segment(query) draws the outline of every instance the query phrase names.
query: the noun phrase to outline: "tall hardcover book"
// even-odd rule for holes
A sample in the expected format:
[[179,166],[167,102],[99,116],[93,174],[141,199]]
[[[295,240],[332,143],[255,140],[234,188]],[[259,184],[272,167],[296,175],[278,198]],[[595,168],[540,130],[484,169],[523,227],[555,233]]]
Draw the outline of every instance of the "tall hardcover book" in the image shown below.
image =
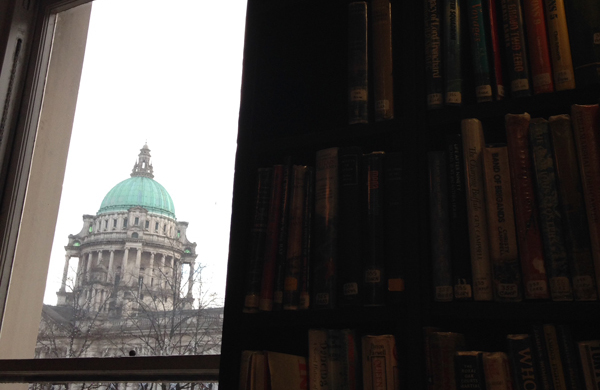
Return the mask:
[[599,149],[600,135],[598,134],[600,127],[600,110],[598,104],[593,105],[572,105],[571,112],[572,127],[574,135],[577,152],[588,222],[597,286],[600,290],[600,169],[600,153]]
[[315,244],[313,282],[313,308],[334,308],[336,303],[336,274],[338,254],[338,196],[339,192],[338,147],[318,151],[316,155],[315,174],[315,185],[314,240]]
[[373,54],[372,58],[373,70],[375,110],[375,121],[394,119],[394,111],[393,80],[392,53],[392,34],[391,5],[389,0],[372,0],[371,6],[372,50]]
[[306,174],[305,200],[303,220],[302,257],[302,269],[300,285],[300,294],[299,309],[304,310],[308,309],[310,305],[310,275],[312,270],[311,265],[313,261],[313,226],[314,204],[314,198],[315,194],[314,189],[314,167],[308,166]]
[[246,292],[243,311],[250,314],[258,311],[260,298],[261,282],[262,277],[268,216],[268,209],[272,187],[272,168],[259,168],[257,175],[257,184],[254,207],[254,218],[251,230],[251,245],[248,268],[246,275]]
[[523,2],[523,8],[525,19],[526,31],[533,89],[534,94],[553,92],[554,87],[549,47],[548,42],[543,0],[530,0]]
[[487,219],[485,205],[483,171],[483,159],[484,137],[481,122],[476,118],[462,120],[461,125],[464,158],[468,224],[473,283],[473,291],[474,299],[478,301],[492,300],[493,296],[491,265],[489,255],[489,241],[487,229]]
[[542,324],[536,324],[532,324],[531,331],[531,338],[534,358],[539,376],[538,376],[541,389],[548,390],[554,390],[549,358],[548,355],[544,332]]
[[268,389],[273,390],[306,390],[308,382],[307,362],[305,357],[296,355],[269,351],[265,352],[269,373],[269,385]]
[[362,214],[361,210],[364,206],[362,195],[361,166],[362,152],[359,147],[344,147],[339,149],[339,231],[339,258],[344,259],[343,266],[339,267],[340,305],[345,306],[355,306],[361,304],[362,282],[363,276],[362,245],[363,238],[362,230]]
[[273,295],[275,279],[277,255],[279,246],[279,239],[282,205],[282,198],[284,183],[284,166],[279,164],[273,167],[273,181],[268,213],[267,228],[265,243],[265,254],[263,266],[259,307],[260,311],[271,311],[273,308]]
[[432,282],[434,290],[434,300],[442,302],[453,300],[452,273],[452,267],[450,257],[450,244],[449,233],[450,229],[448,211],[448,194],[447,163],[445,151],[429,151],[428,155],[429,177],[430,215],[431,256],[432,274]]
[[482,351],[458,351],[455,355],[455,364],[456,386],[456,390],[485,390],[485,376],[482,359]]
[[288,237],[291,190],[293,177],[291,158],[287,157],[287,161],[284,165],[283,175],[282,194],[280,218],[278,225],[279,228],[276,258],[275,275],[273,289],[273,301],[272,310],[282,310],[283,306],[283,301],[285,274],[285,269],[287,261]]
[[581,374],[581,367],[576,344],[569,326],[564,324],[555,324],[555,326],[561,359],[563,365],[566,387],[569,390],[581,389],[583,385]]
[[460,134],[455,134],[448,137],[446,151],[448,159],[448,183],[449,225],[452,227],[449,232],[450,244],[450,261],[452,268],[454,298],[461,300],[469,300],[473,299],[471,260],[469,248],[468,222],[467,215],[467,202],[464,171],[464,159],[462,143],[462,138]]
[[295,165],[292,168],[290,204],[288,223],[287,246],[285,268],[285,274],[283,294],[283,309],[288,310],[298,310],[300,301],[300,284],[302,276],[302,255],[303,223],[305,200],[305,191],[307,166]]
[[484,14],[483,5],[481,0],[467,0],[467,9],[471,48],[471,54],[473,66],[473,78],[475,82],[475,94],[477,102],[491,101],[493,96],[492,90],[488,49],[487,27],[484,22]]
[[529,114],[506,114],[505,120],[513,196],[513,201],[515,213],[515,219],[524,290],[525,299],[546,299],[550,297],[545,264],[541,234],[539,224],[539,218],[533,183],[533,175],[529,145],[529,127],[530,117]]
[[492,71],[492,82],[494,95],[496,100],[502,100],[505,96],[505,89],[503,69],[503,60],[501,51],[500,32],[501,24],[497,11],[496,0],[486,0],[487,24],[489,27],[489,47],[490,63]]
[[455,354],[459,351],[464,350],[465,344],[464,334],[452,332],[432,332],[429,337],[431,371],[433,372],[432,385],[432,389],[437,390],[456,390],[456,385]]
[[508,72],[508,82],[510,83],[511,97],[522,97],[531,95],[531,90],[529,80],[529,72],[523,20],[521,4],[519,0],[501,0],[503,25],[505,45],[506,65]]
[[482,355],[483,366],[485,374],[486,386],[486,390],[510,390],[514,389],[507,354],[503,352],[484,352]]
[[443,91],[444,93],[442,51],[442,23],[441,0],[424,0],[425,12],[425,75],[427,102],[428,109],[442,108],[444,102]]
[[462,48],[461,37],[461,0],[442,0],[444,5],[443,20],[443,42],[444,54],[443,58],[444,68],[445,103],[449,105],[458,105],[462,104],[462,87],[463,82],[462,77],[461,52]]
[[408,243],[406,229],[411,228],[400,222],[405,219],[405,210],[407,206],[406,200],[404,195],[406,183],[404,173],[403,155],[400,151],[399,152],[386,153],[384,163],[384,204],[385,216],[384,220],[385,228],[384,236],[385,254],[385,269],[387,277],[387,288],[388,302],[397,302],[405,289],[405,264],[410,257],[410,254],[407,249]]
[[330,386],[330,378],[328,360],[328,352],[327,329],[309,329],[308,334],[308,366],[309,390],[329,390]]
[[329,383],[328,389],[344,389],[346,380],[344,370],[345,361],[344,350],[344,338],[342,332],[338,329],[326,329],[327,347],[327,354],[326,354],[328,369]]
[[573,296],[570,278],[569,264],[564,243],[562,216],[560,212],[554,162],[547,119],[535,118],[530,121],[530,140],[537,198],[539,207],[540,224],[552,300],[557,301],[564,301],[573,300]]
[[372,336],[368,335],[362,337],[362,354],[363,376],[363,386],[364,390],[400,390],[398,370],[397,352],[396,350],[395,339],[393,335],[388,335]]
[[343,365],[342,366],[342,374],[341,389],[354,390],[359,389],[362,382],[362,376],[360,370],[361,366],[357,336],[355,331],[351,329],[341,329],[336,331],[340,333],[341,341]]
[[507,337],[507,353],[511,369],[514,386],[515,389],[521,389],[540,388],[539,375],[538,369],[536,363],[536,358],[532,350],[531,336],[528,334],[509,334]]
[[546,349],[547,358],[549,363],[549,367],[550,375],[554,390],[567,390],[564,369],[560,351],[557,333],[554,324],[543,324],[542,327]]
[[581,341],[577,343],[581,363],[584,382],[587,390],[600,390],[600,340],[590,340],[586,341]]
[[385,273],[384,230],[385,225],[383,203],[384,199],[383,176],[383,163],[385,156],[385,152],[373,152],[364,155],[362,160],[363,182],[365,186],[365,198],[366,202],[365,227],[364,264],[364,304],[369,306],[374,305],[381,305],[385,304],[386,277]]
[[367,3],[363,1],[351,2],[348,6],[348,108],[349,124],[362,123],[368,123],[368,32]]
[[600,83],[600,3],[594,0],[565,0],[564,2],[571,49],[572,59],[575,75],[576,85],[583,86]]
[[510,172],[508,158],[508,151],[506,145],[489,145],[484,148],[483,156],[484,164],[485,194],[489,239],[490,255],[495,299],[499,301],[522,301],[521,277],[517,245],[511,189]]
[[582,301],[597,300],[597,292],[587,219],[575,145],[569,115],[559,115],[549,117],[549,125],[552,142],[560,207],[563,220],[565,247],[568,255],[573,291],[575,300]]
[[575,88],[575,80],[569,38],[569,33],[565,13],[564,0],[544,0],[545,4],[549,43],[554,79],[555,89],[558,91]]

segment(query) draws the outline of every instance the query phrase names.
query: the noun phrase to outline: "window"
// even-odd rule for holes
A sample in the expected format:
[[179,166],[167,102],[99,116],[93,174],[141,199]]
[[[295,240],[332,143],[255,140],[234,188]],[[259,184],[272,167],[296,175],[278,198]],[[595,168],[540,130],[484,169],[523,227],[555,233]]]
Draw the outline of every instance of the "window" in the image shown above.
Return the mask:
[[157,221],[155,224],[155,231],[158,232],[159,230],[159,224]]
[[134,221],[134,225],[137,226],[139,225],[139,217],[135,217]]
[[113,219],[113,228],[116,228],[117,226],[117,219]]
[[149,227],[150,221],[146,220],[145,223],[145,228],[146,230],[150,228]]
[[135,233],[132,233],[131,237],[134,238],[139,238],[139,236],[137,232],[133,232]]
[[127,228],[128,220],[127,218],[124,218],[123,223],[123,228]]

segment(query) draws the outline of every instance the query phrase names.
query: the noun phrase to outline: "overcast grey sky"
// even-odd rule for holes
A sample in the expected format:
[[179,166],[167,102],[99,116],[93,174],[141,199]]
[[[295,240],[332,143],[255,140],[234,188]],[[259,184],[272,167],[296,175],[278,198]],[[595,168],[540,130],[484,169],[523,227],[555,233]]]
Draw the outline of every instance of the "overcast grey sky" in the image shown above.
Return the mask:
[[246,4],[245,0],[217,1],[176,0],[95,0],[93,5],[83,70],[48,278],[44,303],[55,304],[61,278],[68,235],[78,233],[82,227],[82,214],[96,214],[104,197],[114,185],[128,178],[140,149],[146,141],[151,151],[155,179],[165,187],[173,199],[177,220],[189,222],[188,238],[197,243],[198,260],[205,266],[203,281],[209,284],[211,290],[223,297],[227,262],[233,174],[236,145]]

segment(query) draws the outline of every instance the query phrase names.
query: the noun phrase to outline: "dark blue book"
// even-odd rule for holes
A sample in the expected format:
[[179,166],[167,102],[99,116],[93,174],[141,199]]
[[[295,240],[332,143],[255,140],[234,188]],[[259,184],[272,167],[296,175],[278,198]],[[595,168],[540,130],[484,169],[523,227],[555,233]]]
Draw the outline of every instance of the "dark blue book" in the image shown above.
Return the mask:
[[509,334],[507,337],[507,353],[511,369],[515,389],[524,389],[535,388],[540,389],[540,385],[538,367],[536,363],[537,358],[534,353],[532,346],[531,336],[528,334]]
[[426,83],[427,105],[428,109],[441,108],[443,105],[443,89],[444,91],[442,67],[443,63],[442,58],[442,30],[440,0],[424,0],[425,10],[425,68],[426,72],[425,79]]
[[508,83],[510,83],[511,97],[525,97],[531,95],[531,90],[529,78],[529,71],[522,10],[520,0],[501,0],[502,12],[502,18],[504,29],[505,50],[506,64],[508,79]]
[[484,14],[482,0],[468,0],[467,9],[471,48],[471,52],[473,67],[473,78],[475,82],[475,93],[477,102],[492,101],[492,88],[491,81],[488,43],[487,33],[486,31],[487,27],[484,21]]

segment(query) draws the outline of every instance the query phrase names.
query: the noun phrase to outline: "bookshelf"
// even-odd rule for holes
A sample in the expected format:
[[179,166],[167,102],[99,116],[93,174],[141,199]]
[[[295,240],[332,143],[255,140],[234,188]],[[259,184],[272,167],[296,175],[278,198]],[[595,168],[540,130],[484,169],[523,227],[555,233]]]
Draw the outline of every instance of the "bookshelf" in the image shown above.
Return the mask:
[[[526,331],[529,323],[561,321],[573,324],[582,337],[600,337],[593,332],[593,324],[600,320],[600,302],[525,302],[515,303],[480,302],[433,303],[430,256],[427,152],[440,146],[446,134],[460,131],[460,120],[473,117],[481,119],[489,140],[504,141],[504,114],[529,112],[534,117],[568,113],[571,103],[596,103],[600,95],[598,86],[495,102],[475,103],[475,97],[468,94],[462,106],[428,110],[425,103],[423,12],[422,2],[391,1],[394,75],[395,120],[347,125],[347,0],[334,0],[325,2],[248,0],[237,154],[235,170],[231,230],[219,385],[226,389],[238,388],[241,351],[249,349],[270,350],[307,356],[309,328],[354,328],[361,334],[393,334],[396,338],[402,388],[426,389],[422,330],[424,326],[437,326],[449,331],[463,332],[476,348],[502,348],[506,334]],[[256,173],[258,168],[282,162],[286,156],[293,156],[293,162],[314,166],[315,152],[329,147],[357,145],[365,151],[403,152],[405,178],[404,199],[406,213],[400,222],[403,226],[405,290],[398,301],[379,307],[340,308],[329,310],[283,311],[243,314],[246,268],[252,222]]]

